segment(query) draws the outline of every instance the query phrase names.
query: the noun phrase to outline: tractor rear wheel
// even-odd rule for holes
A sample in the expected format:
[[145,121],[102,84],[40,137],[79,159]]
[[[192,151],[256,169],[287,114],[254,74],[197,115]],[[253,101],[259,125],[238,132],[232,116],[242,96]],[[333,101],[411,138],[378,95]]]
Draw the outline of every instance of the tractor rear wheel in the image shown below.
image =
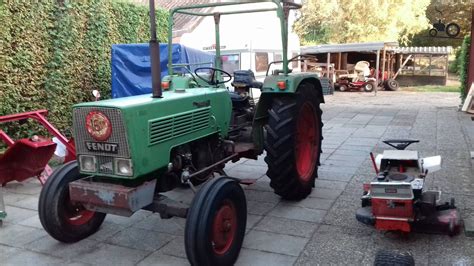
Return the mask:
[[271,180],[270,185],[274,190],[275,193],[288,200],[297,200],[305,198],[310,194],[317,174],[321,150],[322,132],[322,127],[320,103],[316,89],[312,83],[303,83],[298,88],[296,94],[292,97],[287,96],[274,99],[272,107],[269,111],[269,119],[267,127],[266,125],[267,135],[265,143],[265,149],[267,153],[265,160],[268,166],[267,175]]
[[399,84],[396,80],[392,79],[388,79],[385,83],[384,86],[386,90],[395,91],[397,91],[399,88]]
[[247,213],[246,200],[244,192],[238,182],[226,177],[216,177],[203,185],[194,198],[188,212],[185,230],[185,248],[187,257],[191,265],[233,265],[237,259],[241,249],[246,228]]
[[71,202],[69,196],[69,183],[84,177],[79,173],[77,161],[71,161],[56,170],[47,180],[40,194],[38,210],[39,214],[39,218],[44,229],[54,238],[61,242],[70,243],[79,241],[91,235],[97,231],[105,219],[106,214],[87,210],[82,205]]

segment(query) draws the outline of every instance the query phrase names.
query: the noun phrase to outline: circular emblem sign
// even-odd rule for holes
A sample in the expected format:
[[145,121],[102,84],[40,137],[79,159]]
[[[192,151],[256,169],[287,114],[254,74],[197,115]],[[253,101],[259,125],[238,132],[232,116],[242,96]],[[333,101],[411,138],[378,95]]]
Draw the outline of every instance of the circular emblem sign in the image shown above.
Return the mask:
[[111,123],[108,117],[104,114],[98,111],[90,111],[86,118],[86,127],[89,134],[95,139],[99,141],[103,141],[107,140],[110,136],[112,131],[112,128]]

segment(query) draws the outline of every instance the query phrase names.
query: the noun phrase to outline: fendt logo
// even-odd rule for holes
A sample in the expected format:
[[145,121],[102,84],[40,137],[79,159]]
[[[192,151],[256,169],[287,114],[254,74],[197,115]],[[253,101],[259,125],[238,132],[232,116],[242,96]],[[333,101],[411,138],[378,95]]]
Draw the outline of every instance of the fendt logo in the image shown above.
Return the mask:
[[89,151],[98,152],[114,153],[114,154],[118,153],[118,145],[117,143],[113,143],[95,142],[91,142],[87,141],[86,143],[85,141],[86,146]]
[[109,119],[106,115],[101,112],[97,111],[90,111],[86,118],[86,127],[88,132],[94,139],[99,141],[103,141],[107,140],[110,136],[112,132],[112,128],[111,123]]

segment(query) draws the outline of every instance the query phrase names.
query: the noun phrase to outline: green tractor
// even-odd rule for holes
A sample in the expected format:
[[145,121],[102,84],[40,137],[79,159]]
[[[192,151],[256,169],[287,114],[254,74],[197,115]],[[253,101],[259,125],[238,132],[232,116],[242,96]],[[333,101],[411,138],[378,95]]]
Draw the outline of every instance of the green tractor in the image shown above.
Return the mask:
[[[287,59],[288,14],[290,10],[301,8],[298,4],[284,0],[250,1],[229,1],[174,8],[170,13],[168,40],[169,53],[171,53],[173,17],[177,13],[199,16],[214,16],[216,49],[214,67],[199,67],[193,71],[188,66],[188,73],[174,73],[170,55],[168,65],[169,75],[160,79],[159,47],[156,34],[154,1],[150,1],[152,94],[77,104],[73,109],[73,126],[77,161],[70,162],[57,169],[45,184],[39,199],[39,216],[44,229],[55,239],[68,243],[79,241],[96,232],[102,224],[107,213],[128,216],[141,209],[159,213],[162,218],[182,217],[187,219],[185,231],[185,251],[192,265],[231,265],[236,261],[244,238],[247,215],[246,198],[239,179],[227,176],[223,170],[226,163],[244,158],[255,159],[266,151],[267,174],[275,193],[288,200],[299,200],[308,196],[314,186],[321,151],[322,127],[320,104],[324,102],[321,85],[316,75],[309,73],[292,73],[288,66],[291,61],[301,60],[301,56]],[[232,84],[235,91],[231,92],[223,85],[233,77],[221,68],[219,32],[220,16],[239,13],[275,11],[280,21],[283,57],[281,69],[275,70],[262,82],[257,82],[252,71],[235,71]],[[195,194],[190,206],[173,200],[161,194],[184,185],[190,187],[189,193]],[[216,12],[218,6],[242,5],[236,12]],[[249,92],[253,88],[260,89],[261,95],[257,104]],[[261,2],[268,2],[269,7],[261,7]]]

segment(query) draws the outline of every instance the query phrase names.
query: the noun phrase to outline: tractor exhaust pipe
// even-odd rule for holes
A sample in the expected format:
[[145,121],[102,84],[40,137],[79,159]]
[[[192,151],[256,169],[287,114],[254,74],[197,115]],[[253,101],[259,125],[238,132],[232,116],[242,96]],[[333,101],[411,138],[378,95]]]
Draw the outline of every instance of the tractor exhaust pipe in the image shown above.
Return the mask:
[[161,78],[160,59],[160,54],[159,43],[157,39],[156,29],[155,8],[155,0],[149,0],[150,18],[150,29],[151,37],[149,42],[150,54],[151,71],[152,85],[152,98],[162,98]]

